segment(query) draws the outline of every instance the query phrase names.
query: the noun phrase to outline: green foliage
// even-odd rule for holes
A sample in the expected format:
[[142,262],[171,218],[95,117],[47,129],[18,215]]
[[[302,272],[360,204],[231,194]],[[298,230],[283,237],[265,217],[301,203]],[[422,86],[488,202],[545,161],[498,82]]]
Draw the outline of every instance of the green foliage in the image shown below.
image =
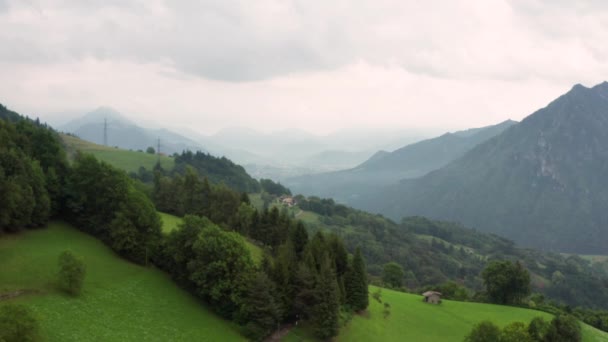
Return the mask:
[[361,254],[361,250],[357,248],[352,262],[349,266],[345,276],[346,302],[354,311],[361,311],[366,309],[369,304],[367,277],[367,273],[364,260]]
[[86,273],[86,265],[81,259],[76,257],[71,251],[64,251],[59,255],[58,262],[59,269],[58,276],[58,282],[60,289],[71,295],[76,296],[82,291],[84,280]]
[[503,328],[500,334],[499,342],[532,342],[534,341],[530,335],[529,336],[528,330],[525,324],[521,322],[513,322]]
[[556,342],[578,342],[582,341],[582,336],[580,324],[573,316],[569,315],[558,315],[551,321],[551,325],[545,337],[545,341]]
[[40,328],[37,320],[29,308],[22,305],[17,305],[7,304],[5,305],[0,305],[0,341],[7,342],[30,342],[40,340]]
[[500,304],[513,304],[520,303],[524,298],[530,294],[530,276],[528,271],[518,262],[513,263],[509,261],[494,261],[489,263],[482,273],[487,295],[492,302]]
[[147,197],[140,192],[130,191],[126,200],[117,212],[109,227],[109,232],[111,243],[111,247],[118,253],[135,262],[147,265],[149,258],[156,255],[161,239],[161,224],[160,217],[157,213],[153,205]]
[[199,176],[208,178],[212,183],[223,183],[232,189],[239,192],[256,192],[260,191],[260,187],[259,183],[248,175],[243,167],[235,164],[224,156],[219,158],[199,151],[195,153],[188,151],[175,156],[175,166],[172,173],[184,175],[188,166],[192,167],[197,172]]
[[534,317],[530,322],[527,330],[530,337],[533,341],[540,341],[540,342],[544,341],[548,331],[550,327],[550,323],[546,321],[541,317]]
[[314,292],[316,302],[312,308],[312,315],[311,319],[314,329],[315,336],[321,339],[328,339],[338,334],[339,324],[339,291],[334,272],[329,265],[329,259],[322,261],[319,277]]
[[155,154],[156,152],[154,148],[150,146],[146,149],[146,153],[151,154]]
[[244,304],[241,308],[240,319],[246,323],[245,328],[245,335],[253,340],[261,340],[272,332],[277,326],[281,316],[280,307],[273,296],[276,290],[273,282],[263,272],[257,272],[248,285],[244,300]]
[[398,264],[394,262],[390,262],[385,264],[383,268],[382,281],[388,286],[392,288],[399,288],[403,285],[404,272],[403,268]]
[[303,253],[304,249],[308,242],[308,234],[306,229],[303,223],[300,220],[296,225],[291,234],[291,240],[294,246],[295,251],[298,257],[301,257],[302,253]]
[[291,191],[280,183],[276,183],[269,179],[260,179],[260,184],[262,191],[275,196],[290,195],[291,195]]
[[485,320],[475,325],[471,331],[465,338],[465,342],[479,342],[500,341],[501,331],[499,327],[490,321]]
[[190,275],[190,279],[195,286],[199,295],[215,307],[222,316],[231,317],[238,309],[241,302],[244,290],[252,275],[254,266],[252,259],[243,239],[239,234],[225,231],[213,224],[206,224],[202,228],[197,240],[192,245],[193,258],[186,264]]
[[24,228],[39,227],[45,225],[48,221],[50,216],[57,213],[61,205],[62,197],[62,190],[61,177],[65,174],[67,167],[67,162],[56,133],[38,121],[34,121],[24,118],[0,105],[0,194],[0,205],[3,209],[0,213],[0,232],[13,232]]
[[126,201],[129,193],[129,180],[125,173],[115,169],[111,166],[98,160],[91,155],[79,154],[75,158],[67,186],[67,204],[68,218],[79,228],[106,241],[110,241],[108,226],[115,214]]

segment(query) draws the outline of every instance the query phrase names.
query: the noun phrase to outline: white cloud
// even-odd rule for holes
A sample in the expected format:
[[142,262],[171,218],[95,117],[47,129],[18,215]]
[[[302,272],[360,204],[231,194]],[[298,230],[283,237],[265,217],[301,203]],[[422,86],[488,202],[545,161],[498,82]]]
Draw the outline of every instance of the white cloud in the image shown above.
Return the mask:
[[207,131],[230,125],[276,128],[296,126],[320,132],[347,126],[417,126],[468,127],[494,123],[509,118],[520,119],[580,82],[590,86],[603,80],[608,73],[608,8],[603,1],[505,1],[493,0],[428,2],[387,0],[329,1],[230,0],[220,1],[89,1],[65,0],[45,1],[0,1],[0,71],[4,80],[0,92],[4,104],[33,114],[90,109],[102,104],[113,106],[127,114],[164,122],[168,114],[176,125],[194,125]]

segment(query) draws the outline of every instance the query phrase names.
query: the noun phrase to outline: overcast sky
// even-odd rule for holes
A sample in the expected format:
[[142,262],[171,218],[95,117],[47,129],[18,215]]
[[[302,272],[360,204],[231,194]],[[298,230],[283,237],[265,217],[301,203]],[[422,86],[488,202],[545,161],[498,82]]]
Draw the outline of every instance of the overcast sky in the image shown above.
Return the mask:
[[228,126],[242,126],[268,130],[297,127],[321,134],[347,127],[424,127],[466,128],[496,123],[509,118],[519,120],[571,88],[576,82],[591,86],[608,78],[608,1],[529,0],[505,1],[304,0],[129,1],[117,0],[0,0],[0,102],[19,112],[54,122],[107,105],[135,119],[209,132]]

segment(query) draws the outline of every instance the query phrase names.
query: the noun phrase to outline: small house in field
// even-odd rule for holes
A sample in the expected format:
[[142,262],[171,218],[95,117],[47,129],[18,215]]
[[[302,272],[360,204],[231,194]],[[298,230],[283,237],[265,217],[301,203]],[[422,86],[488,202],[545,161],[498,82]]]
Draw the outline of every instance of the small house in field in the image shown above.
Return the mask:
[[423,301],[427,303],[436,304],[440,304],[441,302],[441,294],[440,292],[432,291],[427,291],[422,294],[424,297]]

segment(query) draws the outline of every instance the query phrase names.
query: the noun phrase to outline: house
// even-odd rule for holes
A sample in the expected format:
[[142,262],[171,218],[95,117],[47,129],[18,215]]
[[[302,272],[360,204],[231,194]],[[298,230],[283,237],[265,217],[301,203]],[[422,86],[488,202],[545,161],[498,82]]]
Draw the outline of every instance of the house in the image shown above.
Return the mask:
[[297,204],[295,198],[294,198],[290,196],[281,196],[280,201],[281,203],[290,207],[295,205]]
[[440,292],[432,291],[427,291],[422,294],[424,297],[423,301],[427,303],[436,304],[440,304],[441,302],[441,294]]

